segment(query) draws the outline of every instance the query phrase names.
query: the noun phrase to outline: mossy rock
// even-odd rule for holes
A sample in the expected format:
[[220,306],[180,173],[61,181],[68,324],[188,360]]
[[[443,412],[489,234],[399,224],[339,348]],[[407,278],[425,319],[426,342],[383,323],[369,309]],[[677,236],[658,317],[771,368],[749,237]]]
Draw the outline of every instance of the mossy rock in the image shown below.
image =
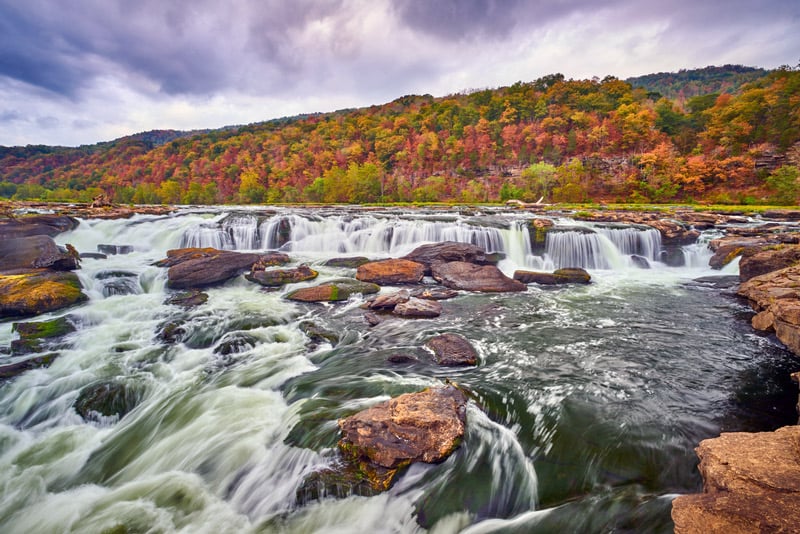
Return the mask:
[[296,301],[307,302],[343,301],[349,299],[350,296],[358,293],[365,294],[371,294],[380,292],[380,287],[374,283],[363,282],[353,279],[336,279],[317,286],[295,290],[286,295],[287,299]]
[[81,291],[82,287],[77,276],[71,272],[53,271],[45,269],[38,269],[16,274],[0,274],[0,318],[28,316],[54,311],[85,301],[89,298]]
[[356,257],[333,258],[328,260],[324,263],[325,266],[339,268],[349,268],[356,269],[360,266],[364,264],[369,263],[371,260],[365,257],[358,256]]
[[76,331],[75,325],[69,316],[65,316],[47,321],[12,323],[12,331],[16,332],[24,339],[46,339],[57,338]]
[[165,304],[176,305],[186,308],[192,308],[206,303],[208,299],[208,294],[196,289],[185,291],[181,291],[170,296],[165,302]]
[[373,496],[387,490],[399,469],[388,469],[377,466],[372,466],[363,462],[359,464],[340,463],[330,468],[315,472],[306,478],[296,492],[296,501],[299,506],[328,497],[343,498],[355,495],[360,496]]
[[104,418],[115,417],[119,419],[134,409],[144,395],[145,390],[143,386],[120,380],[111,380],[98,382],[87,386],[82,389],[73,405],[78,414],[86,421],[100,421]]

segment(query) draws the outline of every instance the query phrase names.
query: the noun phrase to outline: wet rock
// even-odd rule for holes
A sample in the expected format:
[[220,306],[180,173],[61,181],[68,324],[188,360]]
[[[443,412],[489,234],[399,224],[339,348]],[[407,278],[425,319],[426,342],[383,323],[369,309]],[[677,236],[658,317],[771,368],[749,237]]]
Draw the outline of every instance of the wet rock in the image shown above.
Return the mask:
[[740,277],[742,281],[746,281],[754,277],[791,266],[800,262],[800,245],[773,245],[775,246],[749,248],[743,251],[739,265]]
[[80,258],[83,259],[107,259],[107,255],[106,254],[91,252],[84,252],[80,253]]
[[41,235],[53,237],[61,233],[77,228],[79,224],[78,220],[72,217],[61,215],[45,215],[47,214],[12,218],[0,218],[0,241],[18,238]]
[[107,418],[120,419],[134,408],[140,401],[144,393],[144,387],[136,386],[121,380],[110,380],[92,384],[81,389],[79,394],[73,405],[77,413],[86,421],[107,422]]
[[460,390],[452,386],[425,389],[417,393],[405,394],[374,406],[339,421],[342,436],[339,447],[347,461],[358,467],[374,490],[381,491],[389,488],[399,469],[415,462],[437,463],[445,460],[460,443],[465,431],[466,419],[466,398]]
[[[360,470],[358,466],[351,464],[340,462],[330,468],[315,472],[306,477],[296,492],[296,502],[301,505],[327,498],[345,498],[355,495],[365,497],[378,495],[382,490],[374,488],[372,482],[366,473]],[[372,469],[372,478],[377,479],[384,477],[389,470],[384,469],[384,475],[378,474],[377,469]]]
[[13,378],[27,371],[32,369],[49,367],[58,356],[58,353],[50,353],[26,359],[8,364],[0,365],[0,380],[5,380]]
[[185,324],[181,321],[167,321],[159,326],[156,338],[163,343],[170,345],[178,343],[185,339],[188,334]]
[[425,274],[431,274],[431,269],[434,264],[450,262],[465,262],[483,265],[492,263],[492,259],[488,257],[485,251],[481,248],[471,244],[450,241],[423,245],[418,247],[402,258],[425,265]]
[[726,244],[718,247],[709,261],[709,266],[714,269],[720,270],[727,265],[740,255],[744,251],[744,247],[736,244]]
[[100,244],[97,244],[97,252],[107,255],[124,255],[132,253],[134,250],[133,246],[129,245]]
[[784,221],[800,221],[800,211],[796,210],[780,209],[774,210],[768,210],[763,212],[762,215],[764,218]]
[[340,338],[338,334],[326,329],[311,321],[304,321],[299,324],[300,330],[314,343],[329,343],[334,346],[339,342]]
[[686,285],[693,286],[691,285],[697,286],[718,289],[729,289],[739,285],[739,279],[738,275],[721,275],[717,276],[698,277],[694,279]]
[[66,271],[79,269],[79,259],[66,249],[59,247],[51,237],[44,235],[35,235],[35,236],[15,238],[0,241],[0,271],[25,270],[43,268]]
[[537,218],[528,222],[528,227],[529,237],[533,254],[538,255],[542,255],[546,248],[546,239],[548,232],[556,225],[551,219]]
[[261,269],[257,270],[253,270],[249,273],[245,274],[245,278],[250,281],[268,287],[278,287],[290,283],[295,283],[313,279],[318,276],[318,272],[311,269],[305,264],[293,269],[271,269],[267,270]]
[[642,256],[638,255],[631,255],[631,260],[633,264],[637,267],[641,269],[650,269],[651,267],[648,259]]
[[676,221],[665,219],[661,219],[656,221],[646,221],[645,224],[658,230],[662,236],[662,242],[666,245],[670,244],[679,245],[685,245],[695,243],[700,234],[698,230],[688,228],[686,225]]
[[359,256],[357,257],[333,258],[326,261],[324,265],[329,267],[344,268],[349,268],[356,269],[360,266],[371,261],[368,258]]
[[364,314],[364,318],[367,322],[369,326],[376,326],[381,323],[381,319],[376,313],[369,311]]
[[100,271],[95,277],[102,282],[102,292],[105,297],[117,295],[124,295],[139,294],[143,292],[139,281],[139,277],[137,273],[124,271]]
[[432,300],[447,300],[459,296],[460,292],[452,289],[440,287],[425,287],[423,288],[418,288],[411,292],[411,296],[416,298]]
[[367,304],[368,308],[372,310],[390,311],[395,309],[398,304],[405,303],[411,298],[408,290],[404,289],[394,293],[381,295],[378,296]]
[[12,341],[11,346],[11,353],[16,355],[40,352],[46,348],[53,348],[52,342],[68,334],[76,331],[75,325],[72,319],[68,315],[48,321],[16,323],[12,323],[12,331],[19,333],[19,339]]
[[565,268],[556,270],[551,273],[531,271],[515,271],[514,275],[514,279],[526,284],[535,283],[545,285],[572,284],[570,283],[586,284],[590,283],[591,277],[589,273],[583,269],[577,268]]
[[528,288],[522,283],[507,277],[496,267],[491,265],[478,265],[471,263],[457,261],[446,263],[437,263],[432,268],[432,274],[435,279],[448,288],[482,292],[507,292],[524,291]]
[[186,308],[192,308],[206,303],[208,299],[208,294],[196,289],[186,291],[182,291],[170,296],[165,302],[165,304],[176,305]]
[[758,313],[754,318],[752,324],[755,329],[766,331],[774,331],[778,339],[790,350],[795,354],[800,355],[800,265],[790,267],[751,278],[740,285],[738,294],[748,299],[752,308]]
[[0,274],[0,318],[22,316],[29,316],[57,310],[85,301],[89,298],[81,291],[82,287],[77,276],[71,272],[54,271],[46,269],[38,269],[16,274]]
[[414,284],[420,282],[424,275],[425,268],[422,264],[412,261],[401,259],[388,259],[363,264],[357,268],[356,279],[381,285]]
[[289,258],[285,254],[275,253],[263,254],[226,251],[209,248],[190,248],[188,249],[177,249],[168,251],[166,259],[158,261],[155,265],[169,268],[167,286],[174,289],[184,289],[204,287],[224,282],[252,269],[258,270],[269,265],[289,262]]
[[413,355],[405,353],[395,353],[387,356],[387,362],[394,364],[406,364],[418,362],[419,360]]
[[242,332],[227,333],[213,351],[216,354],[225,356],[245,352],[252,349],[258,344],[259,340],[252,335]]
[[378,285],[347,278],[349,279],[336,279],[317,286],[298,289],[287,294],[285,298],[296,301],[309,302],[342,301],[349,299],[351,295],[358,294],[370,294],[377,293],[381,290]]
[[723,433],[719,437],[702,441],[696,450],[700,463],[699,468],[704,480],[704,494],[680,496],[673,501],[672,515],[676,534],[776,532],[797,532],[800,519],[800,426],[788,426],[772,432],[754,433]]
[[427,318],[438,317],[442,312],[442,306],[437,301],[420,299],[411,297],[409,300],[397,304],[394,308],[392,314],[404,317],[420,317]]
[[436,363],[443,366],[451,366],[476,365],[478,361],[478,353],[469,341],[465,338],[457,334],[447,333],[432,338],[426,342],[425,346],[433,352]]

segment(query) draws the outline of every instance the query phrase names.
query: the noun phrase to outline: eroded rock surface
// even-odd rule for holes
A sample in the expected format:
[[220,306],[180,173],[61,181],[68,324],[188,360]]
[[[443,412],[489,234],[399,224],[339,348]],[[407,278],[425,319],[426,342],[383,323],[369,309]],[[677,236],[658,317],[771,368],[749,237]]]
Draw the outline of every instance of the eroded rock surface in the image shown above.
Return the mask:
[[432,338],[426,343],[426,347],[432,351],[437,364],[447,366],[476,365],[478,361],[478,353],[469,341],[465,338],[457,334],[449,333],[445,333]]
[[286,254],[276,253],[261,254],[255,253],[244,253],[208,248],[189,248],[185,249],[174,249],[167,252],[167,258],[156,263],[157,266],[169,268],[167,286],[174,289],[185,289],[203,287],[223,282],[240,275],[246,271],[263,266],[277,265],[289,262],[289,258]]
[[496,263],[496,259],[489,255],[481,248],[471,244],[451,241],[422,245],[418,247],[404,257],[404,259],[423,264],[425,267],[425,274],[431,274],[431,269],[434,264],[452,262],[464,262],[482,265]]
[[43,313],[58,310],[84,301],[89,298],[81,291],[82,287],[77,275],[71,272],[57,271],[46,269],[37,269],[17,274],[0,274],[0,318],[37,315]]
[[292,269],[254,269],[244,277],[251,281],[267,287],[278,287],[290,283],[296,283],[313,279],[318,276],[318,272],[305,265]]
[[676,534],[737,533],[795,533],[800,525],[800,426],[788,426],[772,432],[756,433],[723,433],[720,437],[702,441],[696,451],[701,461],[699,467],[704,480],[704,494],[680,496],[673,501],[672,515]]
[[764,331],[774,331],[780,341],[796,354],[800,354],[800,265],[798,265],[754,277],[741,284],[738,291],[739,295],[747,298],[754,310],[759,313],[752,320],[753,328]]
[[742,251],[742,257],[739,264],[740,277],[743,282],[748,280],[754,277],[795,265],[800,261],[800,245],[773,245],[775,246],[755,247],[747,248]]
[[581,284],[587,284],[591,282],[591,277],[589,273],[583,269],[579,268],[566,268],[562,269],[558,269],[551,273],[532,271],[525,271],[519,270],[514,272],[514,279],[525,284],[534,283],[545,285],[572,284],[576,283]]
[[428,300],[412,297],[406,301],[398,304],[394,307],[393,314],[404,317],[416,317],[429,318],[438,317],[442,312],[442,305],[434,300]]
[[334,280],[315,286],[295,290],[286,295],[287,299],[296,301],[309,302],[341,301],[346,300],[352,295],[359,293],[364,294],[371,294],[380,292],[380,286],[370,283],[360,281],[348,278]]
[[403,259],[389,259],[362,264],[357,268],[356,279],[380,285],[413,284],[419,283],[422,279],[424,275],[425,269],[424,265],[420,263]]
[[55,270],[71,270],[79,268],[79,263],[77,255],[59,247],[52,238],[46,235],[36,235],[32,236],[0,240],[0,271],[23,270],[42,268],[49,268]]
[[482,292],[509,292],[526,291],[527,285],[506,276],[496,267],[492,265],[480,265],[459,261],[444,263],[433,264],[432,274],[435,279],[448,288]]

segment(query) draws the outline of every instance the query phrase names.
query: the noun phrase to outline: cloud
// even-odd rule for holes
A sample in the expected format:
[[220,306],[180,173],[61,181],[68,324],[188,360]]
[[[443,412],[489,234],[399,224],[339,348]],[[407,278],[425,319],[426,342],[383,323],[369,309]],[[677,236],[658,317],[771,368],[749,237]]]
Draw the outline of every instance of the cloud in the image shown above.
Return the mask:
[[[693,0],[562,0],[558,2],[515,0],[239,0],[233,5],[212,0],[24,0],[0,0],[0,100],[3,104],[0,144],[33,143],[80,144],[158,128],[203,128],[260,121],[279,116],[382,103],[408,93],[445,94],[473,87],[494,87],[561,71],[568,77],[627,76],[732,62],[769,67],[798,62],[800,5],[796,0],[715,0],[704,2]],[[46,129],[37,123],[47,116],[59,121],[45,121]]]

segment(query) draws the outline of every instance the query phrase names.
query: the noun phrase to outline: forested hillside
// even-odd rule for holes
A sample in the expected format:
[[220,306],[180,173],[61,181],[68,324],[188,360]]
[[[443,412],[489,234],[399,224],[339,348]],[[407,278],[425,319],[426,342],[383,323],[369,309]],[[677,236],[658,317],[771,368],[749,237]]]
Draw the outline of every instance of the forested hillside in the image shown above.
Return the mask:
[[[786,68],[767,73],[731,66],[723,68],[737,76],[758,76],[730,93],[731,86],[700,84],[700,91],[714,90],[688,97],[689,81],[678,99],[660,97],[656,77],[646,89],[612,77],[599,80],[566,80],[560,73],[502,88],[439,97],[408,95],[383,105],[326,114],[309,115],[183,136],[152,132],[83,148],[29,147],[0,148],[0,196],[22,199],[88,200],[102,192],[115,201],[125,203],[194,203],[462,201],[479,202],[511,199],[559,201],[770,203],[797,203],[800,156],[800,71]],[[683,74],[659,75],[663,87],[673,87]]]

